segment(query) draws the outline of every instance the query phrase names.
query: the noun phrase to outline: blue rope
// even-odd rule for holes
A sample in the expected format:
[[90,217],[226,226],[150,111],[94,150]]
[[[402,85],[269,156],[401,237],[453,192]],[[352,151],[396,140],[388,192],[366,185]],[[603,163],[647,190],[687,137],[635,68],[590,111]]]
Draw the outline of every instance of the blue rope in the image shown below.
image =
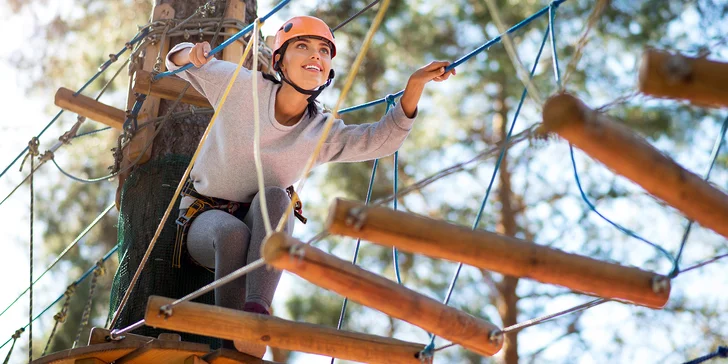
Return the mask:
[[[445,69],[446,72],[449,71],[467,61],[481,52],[488,49],[495,44],[500,43],[504,35],[512,33],[527,25],[539,17],[549,12],[551,8],[556,8],[567,0],[553,0],[550,4],[519,23],[510,28],[504,33],[489,41],[457,60]],[[343,114],[363,109],[387,102],[386,101],[386,97],[362,104],[339,110],[338,114]],[[400,90],[392,96],[399,97],[403,94],[404,90]]]
[[74,139],[89,135],[95,134],[100,132],[105,131],[112,129],[112,127],[107,127],[99,129],[90,131],[84,133],[78,134],[72,138]]
[[[704,180],[708,181],[725,139],[725,135],[728,128],[728,118],[727,116],[723,123],[719,134],[714,145],[711,155],[711,161],[707,170],[704,176]],[[690,219],[682,237],[680,246],[677,254],[674,259],[674,265],[669,277],[672,278],[676,277],[680,273],[679,264],[680,260],[694,221]]]
[[673,256],[662,247],[643,238],[632,231],[614,222],[596,210],[596,207],[592,204],[582,187],[578,173],[574,157],[573,146],[569,143],[570,155],[576,183],[583,201],[588,205],[590,209],[605,221],[623,233],[647,244],[653,247],[662,253],[674,264]]
[[61,167],[58,164],[55,159],[51,159],[51,160],[58,170],[67,177],[75,181],[83,183],[90,184],[102,182],[107,180],[115,176],[115,174],[110,174],[102,177],[90,179],[85,179],[74,176],[67,172]]
[[[367,194],[365,200],[365,205],[368,205],[371,200],[372,195],[373,191],[373,187],[379,162],[379,159],[376,159],[373,165],[368,188]],[[342,307],[339,319],[337,325],[337,330],[340,330],[343,324],[344,319],[346,310],[348,303],[348,297],[345,297]],[[353,258],[352,259],[352,264],[356,265],[360,249],[361,243],[360,237],[357,241]],[[394,98],[391,94],[387,98],[392,98],[388,101],[385,113],[388,113],[391,107],[394,106]],[[333,363],[334,359],[332,356],[331,363]]]
[[685,364],[699,364],[716,357],[728,358],[728,347],[726,346],[720,346],[715,352],[698,358],[692,360],[684,363]]
[[[487,189],[479,210],[474,222],[472,226],[472,230],[476,230],[480,222],[486,204],[492,189],[496,177],[505,155],[505,152],[521,110],[526,98],[528,92],[527,87],[524,87],[522,94],[511,124],[502,147]],[[540,47],[531,70],[529,79],[533,78],[535,71],[537,67],[549,34],[549,27],[547,27]],[[450,285],[445,299],[444,304],[448,304],[464,263],[459,263]],[[432,336],[430,343],[426,349],[434,346],[435,336]]]
[[[35,137],[39,139],[48,129],[52,125],[58,120],[65,110],[60,110],[51,120],[41,131],[41,132]],[[0,174],[1,179],[11,167],[23,156],[29,151],[27,145],[23,150]],[[81,92],[102,73],[109,67],[107,67],[100,70],[88,81],[77,91],[74,94],[74,96],[78,95]],[[131,45],[135,44],[142,39],[148,34],[148,27],[138,33],[129,43]],[[122,50],[117,53],[117,57],[123,54],[127,49],[125,46]]]
[[[398,151],[396,151],[394,155],[394,164],[393,191],[394,195],[393,204],[393,209],[396,211],[398,208],[398,203],[397,199],[398,191],[398,167],[399,163],[398,158]],[[399,266],[399,261],[398,252],[397,248],[393,246],[393,259],[395,274],[398,284],[402,284],[401,276]]]
[[[255,24],[251,23],[241,30],[219,45],[211,50],[208,55],[209,58],[221,51],[230,44],[236,41],[243,36],[252,31]],[[160,73],[153,77],[153,81],[179,73],[193,67],[193,63],[189,63],[176,70]],[[277,12],[290,2],[290,0],[283,0],[278,4],[267,14],[260,19],[261,22],[265,22],[268,18]]]
[[[46,312],[65,297],[65,293],[62,294],[54,301],[49,305],[41,312],[33,318],[33,322],[35,321]],[[84,281],[96,268],[96,264],[95,264],[90,268],[78,279],[72,284],[78,285]],[[111,255],[118,249],[118,246],[114,246],[110,251],[106,253],[102,260],[105,263]],[[12,338],[6,341],[1,347],[0,345],[0,350],[12,340]],[[26,324],[23,329],[27,328],[30,324]]]

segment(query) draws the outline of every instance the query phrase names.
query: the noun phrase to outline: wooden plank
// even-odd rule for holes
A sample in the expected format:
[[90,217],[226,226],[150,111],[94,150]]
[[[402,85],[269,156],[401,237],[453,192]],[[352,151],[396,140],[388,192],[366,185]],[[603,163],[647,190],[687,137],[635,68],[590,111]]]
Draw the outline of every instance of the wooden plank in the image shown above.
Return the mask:
[[424,345],[366,334],[348,332],[322,326],[290,321],[267,315],[262,315],[192,302],[184,302],[174,307],[172,316],[166,317],[160,315],[160,308],[172,302],[169,298],[150,296],[144,321],[149,326],[232,340],[248,341],[285,349],[329,356],[349,360],[371,363],[420,363],[414,356],[424,349]]
[[81,94],[74,96],[74,91],[63,87],[59,88],[55,96],[55,105],[69,111],[99,122],[112,127],[121,131],[127,115],[124,111],[102,103]]
[[639,90],[645,94],[657,97],[688,100],[697,105],[712,107],[728,107],[728,63],[712,61],[703,57],[699,58],[688,57],[659,50],[648,50],[643,55],[639,75]]
[[[134,91],[139,93],[148,94],[155,97],[163,98],[169,100],[176,100],[188,81],[175,77],[166,77],[151,83],[151,73],[146,71],[137,71],[133,87]],[[203,107],[212,108],[211,104],[205,97],[192,87],[189,87],[181,100],[182,103]]]
[[[133,162],[143,153],[143,156],[137,164],[145,163],[151,158],[152,152],[152,146],[146,147],[153,139],[156,129],[155,125],[149,125],[135,133],[131,141],[124,151],[124,157]],[[166,57],[169,50],[170,39],[166,36],[161,38],[156,42],[146,47],[142,69],[146,71],[152,71],[156,64],[158,55],[161,53],[161,57]],[[144,102],[140,110],[137,118],[140,123],[157,117],[160,104],[160,98],[152,96],[148,96]],[[169,4],[164,3],[162,4],[157,3],[154,7],[152,17],[152,21],[165,20],[174,18],[175,12],[174,8]],[[159,67],[160,73],[166,69],[163,59]]]
[[284,269],[301,277],[321,287],[334,291],[368,307],[374,308],[396,318],[409,322],[445,339],[460,345],[481,355],[491,356],[497,353],[503,345],[502,332],[494,325],[411,290],[403,286],[354,265],[281,233],[275,233],[268,237],[262,248],[263,257],[267,263],[279,269]]
[[595,112],[574,96],[567,94],[560,94],[549,99],[544,106],[543,117],[545,128],[558,134],[617,173],[632,180],[651,194],[679,210],[689,218],[727,238],[728,234],[728,195],[681,166],[620,123],[601,113]]
[[[236,19],[245,22],[245,14],[246,8],[245,3],[241,0],[228,0],[225,12],[224,18],[229,19]],[[228,45],[222,52],[222,59],[236,64],[239,63],[244,51],[244,47],[243,43],[239,41],[235,41]],[[237,33],[240,29],[226,27],[224,32],[231,34]]]
[[155,340],[124,356],[115,361],[116,364],[135,364],[158,363],[177,363],[182,364],[189,357],[193,355],[202,356],[210,351],[209,345],[197,343],[169,341],[163,340]]
[[121,341],[95,345],[63,350],[37,359],[32,362],[34,364],[75,364],[75,361],[90,358],[95,358],[104,362],[110,363],[132,352],[142,346],[140,343],[131,341],[126,342],[123,340]]
[[75,363],[73,364],[108,364],[108,363],[97,358],[84,358],[86,359],[81,359],[75,360]]
[[530,278],[541,282],[559,285],[581,292],[607,298],[624,300],[655,308],[663,307],[669,298],[670,288],[669,281],[666,277],[639,269],[601,261],[495,233],[471,229],[446,222],[383,207],[368,207],[360,202],[338,199],[332,204],[326,227],[330,233],[354,237],[405,251],[467,264],[506,275]]
[[[99,344],[103,344],[111,342],[110,338],[110,330],[102,328],[97,327],[93,327],[90,334],[88,344],[89,346]],[[136,343],[141,346],[155,339],[147,336],[138,335],[129,333],[123,334],[124,338],[123,341],[128,342],[132,342]]]
[[208,362],[202,359],[198,356],[196,355],[194,355],[189,357],[184,360],[184,364],[209,364]]
[[226,349],[219,349],[210,353],[201,358],[210,364],[279,364],[274,362],[260,359],[234,350]]

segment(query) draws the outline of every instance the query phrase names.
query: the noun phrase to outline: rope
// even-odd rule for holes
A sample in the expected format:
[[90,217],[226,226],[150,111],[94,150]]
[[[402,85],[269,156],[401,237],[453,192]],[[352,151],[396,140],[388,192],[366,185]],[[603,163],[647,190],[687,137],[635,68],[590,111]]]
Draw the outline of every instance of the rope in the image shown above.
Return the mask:
[[[172,309],[181,303],[190,301],[203,295],[217,288],[241,277],[255,270],[265,266],[265,262],[263,258],[261,258],[244,266],[219,279],[216,280],[185,296],[171,303],[160,308],[160,313],[168,317],[172,315]],[[118,335],[120,333],[115,330],[113,331],[112,336]]]
[[[96,226],[101,219],[116,205],[112,203],[89,224],[59,255],[31,284],[35,284],[58,263],[92,228]],[[26,288],[17,298],[0,313],[0,318],[4,314],[27,292],[28,292],[29,288]]]
[[724,258],[728,257],[728,253],[720,255],[719,255],[705,261],[696,264],[680,271],[680,273],[684,273],[693,270],[707,265]]
[[[117,57],[124,53],[127,49],[131,49],[132,46],[140,41],[147,35],[148,27],[144,27],[131,41],[126,43],[125,47],[117,53]],[[64,110],[60,110],[42,130],[35,137],[39,139],[60,117],[64,112]],[[74,95],[75,96],[81,92],[105,71],[107,67],[100,67],[99,71],[86,82]],[[13,165],[24,155],[30,150],[26,147],[23,151],[22,150],[11,163],[0,174],[1,179]]]
[[[208,54],[208,58],[214,55],[252,30],[255,23],[251,23],[243,29],[226,40],[218,46],[212,49]],[[158,80],[181,72],[193,67],[193,63],[189,63],[174,71],[169,71],[158,74],[152,80]],[[270,17],[290,2],[290,0],[283,0],[272,9],[269,13],[259,19],[261,24],[265,22]]]
[[[300,195],[310,172],[332,128],[334,120],[338,117],[338,112],[351,87],[376,32],[382,22],[390,4],[390,0],[384,0],[381,4],[377,13],[366,35],[359,52],[350,69],[353,71],[349,73],[333,110],[329,115],[325,123],[323,132],[314,150],[305,167],[298,185],[298,193]],[[280,233],[294,208],[294,203],[292,199],[284,214],[279,221],[276,231]]]
[[586,27],[581,37],[574,48],[575,48],[574,55],[573,57],[567,66],[563,79],[563,83],[561,85],[561,90],[563,90],[568,81],[569,76],[575,71],[577,65],[581,58],[584,49],[589,40],[588,36],[591,30],[596,24],[609,2],[606,0],[598,0],[592,12],[588,18]]
[[[41,312],[33,318],[33,321],[37,320],[41,316],[51,308],[65,297],[65,293],[62,294]],[[78,285],[82,283],[94,270],[96,267],[95,265],[88,270],[78,279],[72,285]],[[110,258],[112,254],[116,252],[119,246],[115,246],[101,259],[105,262]],[[0,345],[0,350],[6,346],[13,338],[9,338],[4,344]],[[29,326],[27,325],[22,328],[23,330]]]
[[[704,180],[708,181],[724,141],[726,132],[728,129],[728,116],[724,121],[711,153],[711,161],[707,170],[704,176]],[[690,219],[682,237],[680,246],[674,260],[674,264],[672,272],[669,274],[669,278],[675,278],[679,273],[679,262],[680,260],[694,221]]]
[[84,329],[88,324],[89,319],[92,308],[93,297],[98,280],[98,276],[103,276],[105,273],[105,268],[103,264],[103,260],[99,260],[96,264],[90,286],[89,290],[88,299],[84,308],[80,325],[77,334],[73,343],[72,348],[76,348],[77,347]]
[[[149,257],[156,242],[161,234],[165,224],[171,213],[186,181],[203,145],[216,121],[218,115],[228,96],[234,82],[237,78],[244,61],[251,49],[252,42],[249,42],[227,87],[221,98],[220,102],[207,127],[201,138],[197,148],[190,161],[164,214],[146,251],[115,313],[109,327],[113,327],[120,315],[121,311],[124,307]],[[181,100],[189,84],[185,88],[180,94],[177,101]],[[170,110],[174,109],[173,106]]]
[[257,70],[258,64],[257,60],[258,54],[258,31],[262,23],[255,21],[252,36],[253,40],[252,89],[254,124],[254,161],[256,170],[258,187],[258,196],[260,200],[260,206],[264,224],[266,235],[271,235],[272,229],[268,209],[267,200],[265,194],[265,184],[263,168],[260,149],[260,122],[259,99],[257,83],[258,74]]
[[[367,193],[365,199],[365,205],[369,205],[372,196],[374,183],[379,162],[380,159],[376,159],[373,164],[372,170],[369,182]],[[348,304],[348,297],[345,297],[342,306],[339,319],[337,325],[337,330],[341,330],[343,324],[347,306]],[[356,244],[352,260],[352,264],[356,266],[361,244],[361,238],[358,238]],[[389,112],[390,109],[393,105],[393,99],[387,103],[385,114]],[[334,359],[332,356],[331,363],[333,363]]]
[[[540,93],[535,85],[532,81],[532,76],[530,76],[526,68],[518,55],[511,37],[506,33],[503,37],[503,44],[507,54],[513,64],[519,79],[527,89],[529,95],[540,108],[544,101],[540,98]],[[486,5],[499,32],[504,33],[506,28],[501,18],[499,9],[493,0],[485,0]],[[549,5],[549,14],[553,8]]]
[[[33,285],[34,239],[34,180],[33,175],[31,172],[30,183],[30,231],[29,254],[29,314],[28,318],[29,336],[28,343],[29,349],[28,353],[29,357],[29,363],[32,362],[33,352],[33,337],[32,333],[33,325],[32,327],[33,317]],[[30,162],[31,170],[34,170],[34,160],[31,155]],[[37,138],[33,139],[37,142]],[[35,151],[37,154],[37,149]]]
[[[501,164],[505,156],[509,140],[511,136],[528,92],[528,88],[524,87],[522,94],[511,124],[502,147],[487,189],[479,210],[474,222],[473,221],[472,230],[476,230],[480,222],[484,208],[488,199]],[[455,285],[459,277],[460,272],[463,266],[463,262],[460,262],[453,277],[443,303],[447,305],[454,290]],[[544,36],[529,76],[532,78],[538,65],[540,58],[549,35],[548,27],[544,33]],[[434,343],[436,336],[432,335],[430,343],[425,350],[434,348]]]
[[67,313],[70,303],[72,296],[75,292],[76,286],[74,282],[73,284],[69,285],[65,293],[64,292],[65,299],[64,303],[61,309],[54,317],[55,322],[50,334],[48,340],[44,349],[42,353],[41,357],[45,356],[48,349],[53,339],[57,329],[59,323],[65,323],[67,317]]
[[359,16],[372,7],[377,4],[380,0],[374,0],[374,1],[370,3],[365,7],[338,25],[331,29],[332,33],[336,32],[336,31],[344,26],[350,22],[354,19]]
[[10,349],[3,363],[8,364],[11,355],[17,340],[25,330],[24,328],[17,329],[11,338],[12,340],[12,344]]
[[728,347],[726,346],[720,346],[715,352],[689,361],[684,363],[685,364],[698,364],[717,357],[726,358],[728,358]]

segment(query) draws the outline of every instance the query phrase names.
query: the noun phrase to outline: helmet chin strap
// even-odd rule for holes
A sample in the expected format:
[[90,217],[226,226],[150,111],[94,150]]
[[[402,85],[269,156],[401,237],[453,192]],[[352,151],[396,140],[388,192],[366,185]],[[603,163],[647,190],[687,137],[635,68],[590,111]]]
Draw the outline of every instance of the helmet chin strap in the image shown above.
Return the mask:
[[334,71],[332,70],[330,71],[328,79],[325,84],[321,86],[314,90],[307,90],[300,87],[291,81],[287,79],[281,70],[279,70],[278,73],[282,81],[288,84],[294,88],[298,92],[302,94],[309,95],[308,100],[307,98],[308,103],[313,103],[318,96],[324,89],[330,85],[334,77]]

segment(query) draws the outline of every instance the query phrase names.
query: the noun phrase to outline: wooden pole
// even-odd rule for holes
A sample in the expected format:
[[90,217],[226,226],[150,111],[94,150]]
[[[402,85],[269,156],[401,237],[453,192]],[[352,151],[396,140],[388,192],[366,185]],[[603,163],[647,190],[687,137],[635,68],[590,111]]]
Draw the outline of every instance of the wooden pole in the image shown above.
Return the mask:
[[711,61],[703,57],[699,58],[693,58],[658,50],[648,50],[643,55],[639,75],[639,88],[641,92],[653,96],[688,100],[697,105],[712,107],[728,107],[728,63]]
[[503,344],[503,334],[496,326],[484,320],[472,316],[354,265],[281,233],[275,233],[268,237],[262,248],[262,255],[267,263],[279,269],[284,269],[301,277],[319,286],[336,292],[352,300],[418,326],[434,334],[460,345],[481,355],[492,356],[500,350]]
[[670,288],[669,280],[662,276],[633,267],[627,267],[565,252],[504,235],[471,229],[446,222],[382,207],[368,207],[362,203],[337,199],[332,205],[326,226],[330,233],[360,238],[375,243],[429,256],[463,263],[510,276],[531,278],[541,282],[564,286],[581,292],[607,298],[625,300],[653,308],[663,307],[669,298]]
[[[177,77],[168,77],[162,78],[152,83],[152,73],[141,70],[136,72],[133,86],[133,90],[138,93],[146,94],[149,96],[171,100],[176,100],[183,89],[188,82]],[[181,100],[181,103],[189,104],[201,107],[213,108],[205,97],[192,87],[188,88]]]
[[[144,164],[151,158],[152,150],[151,146],[144,149],[151,142],[157,128],[151,124],[136,133],[124,151],[124,157],[130,161],[134,161],[143,153],[145,154],[137,164]],[[160,72],[165,70],[164,58],[167,54],[169,50],[169,39],[164,33],[156,42],[147,46],[145,50],[142,70],[150,72],[157,67]],[[160,97],[148,96],[138,114],[138,121],[142,121],[157,118],[160,104]],[[174,18],[175,12],[174,8],[169,4],[156,4],[153,10],[152,21],[166,20]],[[157,57],[161,54],[162,60],[160,64],[157,63]]]
[[59,88],[55,96],[55,105],[69,111],[86,117],[89,119],[103,123],[116,129],[121,130],[126,119],[126,113],[122,110],[117,109],[80,94],[76,96],[73,96],[75,92],[66,88]]
[[632,180],[653,195],[679,210],[689,218],[727,238],[728,236],[728,195],[681,166],[623,125],[603,114],[593,111],[574,96],[567,94],[560,94],[549,99],[544,105],[543,118],[545,127],[550,131],[555,132],[616,172]]
[[171,303],[172,299],[156,296],[150,296],[144,321],[148,326],[232,340],[254,342],[273,347],[334,357],[342,359],[370,363],[405,363],[418,364],[417,354],[424,349],[424,345],[371,335],[337,330],[333,328],[284,320],[273,316],[262,315],[192,302],[185,302],[173,307],[171,317],[159,313],[162,307]]
[[[245,14],[246,8],[245,3],[241,0],[228,0],[225,11],[224,18],[229,19],[234,19],[239,20],[244,23],[245,21]],[[239,63],[241,57],[242,57],[244,49],[243,43],[239,41],[235,41],[227,46],[222,52],[222,59],[236,64]],[[240,30],[233,27],[226,27],[224,32],[231,34],[235,34]]]

